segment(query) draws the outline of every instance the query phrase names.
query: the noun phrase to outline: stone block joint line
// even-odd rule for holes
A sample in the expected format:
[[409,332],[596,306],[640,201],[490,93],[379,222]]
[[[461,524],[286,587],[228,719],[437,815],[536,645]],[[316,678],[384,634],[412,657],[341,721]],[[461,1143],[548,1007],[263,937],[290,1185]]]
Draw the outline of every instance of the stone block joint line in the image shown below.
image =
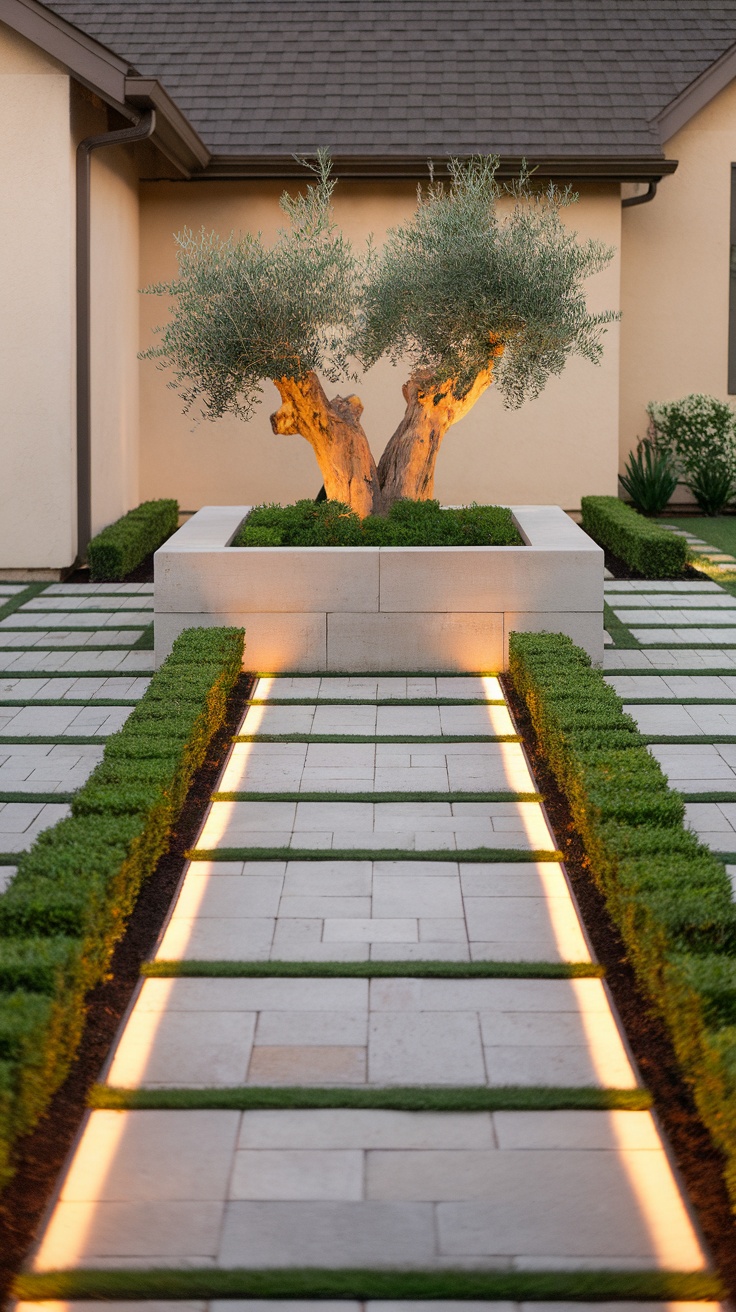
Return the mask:
[[17,1289],[23,1298],[245,1298],[340,1299],[718,1298],[720,1291],[585,934],[534,779],[498,682],[493,676],[392,679],[389,697],[382,676],[307,677],[262,678],[245,713],[160,940],[103,1074],[44,1232]]

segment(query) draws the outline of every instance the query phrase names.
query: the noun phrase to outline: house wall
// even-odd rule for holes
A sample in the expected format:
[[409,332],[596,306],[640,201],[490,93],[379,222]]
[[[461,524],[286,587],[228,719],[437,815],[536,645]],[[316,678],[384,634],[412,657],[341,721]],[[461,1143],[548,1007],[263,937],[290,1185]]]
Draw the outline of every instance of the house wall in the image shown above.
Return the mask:
[[0,573],[3,568],[53,568],[69,564],[75,555],[74,382],[73,164],[69,131],[69,78],[58,65],[0,23],[0,241],[0,284],[4,306],[0,319],[0,395],[3,417],[0,429]]
[[[622,247],[621,411],[620,455],[622,469],[627,455],[647,429],[646,403],[674,400],[696,391],[710,393],[728,402],[727,379],[731,164],[736,161],[736,83],[731,83],[665,145],[666,156],[680,161],[676,174],[663,180],[652,203],[623,210]],[[676,499],[685,499],[682,488]]]
[[[608,330],[603,361],[599,368],[576,358],[561,377],[551,379],[541,397],[514,413],[504,409],[499,395],[491,389],[445,439],[437,466],[436,493],[446,503],[474,500],[516,503],[556,503],[571,509],[579,506],[581,494],[615,492],[618,437],[618,325]],[[196,509],[202,505],[286,501],[315,495],[322,481],[310,447],[300,437],[273,437],[268,416],[280,404],[275,388],[266,382],[261,407],[248,425],[229,416],[215,423],[199,422],[182,414],[181,401],[152,361],[141,364],[141,497],[177,496],[183,508]],[[169,279],[176,273],[174,234],[182,229],[263,232],[266,241],[273,238],[282,219],[277,202],[283,186],[276,182],[175,183],[141,183],[141,285]],[[415,207],[416,187],[411,181],[345,181],[339,184],[335,198],[336,217],[356,243],[372,233],[379,242],[388,227],[409,217]],[[590,309],[619,308],[620,188],[589,185],[565,218],[583,237],[596,236],[617,248],[610,267],[590,282]],[[344,384],[328,393],[356,391],[364,402],[363,424],[377,458],[403,413],[402,372],[383,361],[358,384]],[[151,328],[166,320],[166,301],[146,296],[141,299],[141,344],[144,349],[155,342]]]

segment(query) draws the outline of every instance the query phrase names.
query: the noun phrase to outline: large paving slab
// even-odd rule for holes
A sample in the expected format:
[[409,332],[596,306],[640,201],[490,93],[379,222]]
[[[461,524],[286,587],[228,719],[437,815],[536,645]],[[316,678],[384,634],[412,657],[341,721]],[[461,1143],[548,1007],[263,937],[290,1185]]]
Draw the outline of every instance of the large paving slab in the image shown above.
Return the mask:
[[2,746],[2,736],[26,736],[52,739],[67,736],[108,736],[118,731],[131,713],[132,706],[44,706],[20,705],[16,707],[0,707],[0,750]]
[[105,582],[79,584],[55,583],[48,586],[42,595],[46,597],[59,596],[75,597],[80,596],[93,596],[109,594],[113,596],[120,595],[137,595],[141,597],[154,594],[154,583],[125,583]]
[[649,746],[649,750],[661,765],[667,777],[671,787],[686,793],[736,791],[736,744],[721,743],[707,744],[658,743]]
[[503,693],[499,679],[495,676],[433,676],[429,675],[395,676],[354,675],[341,677],[331,676],[312,676],[292,677],[288,676],[260,677],[253,692],[254,699],[268,698],[271,702],[283,699],[300,699],[330,700],[349,699],[359,701],[390,699],[434,698],[451,699],[503,699]]
[[631,615],[640,622],[647,623],[656,616],[684,617],[684,622],[690,622],[690,613],[716,615],[715,623],[727,622],[732,617],[720,618],[722,612],[736,610],[736,599],[727,593],[720,592],[704,597],[701,593],[695,593],[687,595],[674,593],[666,594],[642,594],[632,597],[607,596],[608,603],[623,622],[627,623],[626,616]]
[[157,953],[159,960],[298,960],[307,961],[412,960],[587,961],[591,956],[561,866],[555,863],[491,863],[355,861],[289,862],[207,862],[191,863]]
[[513,792],[533,792],[535,788],[522,746],[517,743],[332,743],[235,743],[219,785],[223,792],[476,792],[506,790]]
[[512,735],[516,732],[506,705],[461,706],[388,706],[368,704],[349,705],[321,704],[292,706],[268,704],[249,708],[238,732],[245,735],[256,734],[290,735],[294,734],[383,736],[502,735]]
[[629,675],[606,674],[606,681],[620,697],[639,700],[651,698],[686,699],[691,698],[714,699],[736,699],[736,675],[677,675],[673,674]]
[[717,646],[724,644],[736,645],[736,627],[698,627],[694,624],[690,627],[639,627],[630,623],[630,630],[635,640],[643,645],[677,645],[688,646],[692,644],[705,644]]
[[[141,630],[134,628],[104,630],[96,629],[91,632],[76,630],[53,629],[46,627],[17,631],[3,627],[5,620],[0,625],[0,649],[31,649],[72,648],[79,651],[85,648],[105,647],[109,646],[120,647],[132,646],[140,640]],[[7,621],[14,619],[16,615],[11,615]]]
[[43,651],[32,649],[14,652],[0,651],[0,665],[4,674],[30,673],[34,674],[65,675],[114,672],[133,675],[154,673],[154,657],[151,651],[85,650],[61,651]]
[[28,850],[39,834],[70,814],[69,806],[61,803],[17,802],[0,802],[0,852],[13,854]]
[[213,803],[197,843],[199,849],[251,847],[268,848],[379,850],[459,850],[483,847],[529,851],[555,850],[556,845],[539,802],[362,802],[226,801]]
[[113,1058],[107,1081],[125,1087],[202,1087],[253,1084],[373,1085],[556,1085],[636,1087],[636,1077],[621,1040],[603,984],[597,979],[444,979],[268,978],[152,978],[144,981]]
[[150,678],[120,677],[111,678],[99,677],[76,678],[72,677],[60,677],[16,678],[0,675],[0,701],[62,700],[132,700],[141,698],[150,683]]
[[89,744],[67,744],[62,743],[55,744],[0,744],[0,792],[24,792],[31,793],[72,792],[83,785],[103,755],[103,747]]
[[604,595],[608,598],[609,594],[626,593],[638,594],[659,593],[680,595],[684,594],[706,592],[713,594],[720,594],[721,590],[718,584],[706,579],[700,580],[622,580],[617,579],[604,582]]
[[736,800],[732,802],[697,802],[685,804],[687,825],[697,834],[700,839],[716,852],[736,852]]
[[26,628],[65,629],[89,628],[144,627],[152,623],[152,611],[137,609],[125,612],[105,610],[84,611],[68,610],[57,612],[30,610],[24,606],[0,622],[0,629],[5,630],[10,629],[21,630]]
[[702,735],[716,737],[720,735],[736,735],[736,704],[732,703],[693,705],[650,705],[627,703],[624,709],[634,718],[640,731],[645,735],[682,736]]
[[701,1269],[707,1264],[650,1114],[605,1112],[444,1115],[335,1110],[326,1112],[92,1112],[33,1265],[35,1271],[83,1266],[358,1267],[533,1269],[539,1266]]
[[50,594],[46,591],[23,604],[22,613],[41,611],[46,612],[61,612],[75,615],[75,624],[77,612],[82,611],[96,613],[102,610],[107,612],[126,611],[153,611],[153,598],[149,600],[139,595],[135,596],[88,594],[79,596],[68,593],[62,596]]
[[698,648],[680,649],[661,648],[653,650],[645,650],[644,648],[607,650],[604,654],[603,668],[607,671],[622,670],[680,671],[701,670],[736,670],[736,650],[716,647],[709,649]]

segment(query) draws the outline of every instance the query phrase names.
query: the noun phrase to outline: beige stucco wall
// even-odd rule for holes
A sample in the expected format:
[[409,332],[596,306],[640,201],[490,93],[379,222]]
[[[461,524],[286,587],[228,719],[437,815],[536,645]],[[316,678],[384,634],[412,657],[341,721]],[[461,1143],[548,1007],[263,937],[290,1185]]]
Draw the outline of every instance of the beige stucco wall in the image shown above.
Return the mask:
[[70,563],[75,552],[73,261],[73,168],[69,131],[69,77],[52,61],[0,23],[0,248],[0,285],[4,307],[0,316],[0,398],[3,406],[0,433],[0,568],[57,567]]
[[[551,379],[541,397],[518,412],[505,411],[498,394],[489,392],[446,437],[437,467],[436,494],[444,501],[555,502],[574,509],[584,493],[615,491],[618,431],[618,325],[609,329],[601,367],[573,359],[562,377]],[[310,447],[299,437],[273,437],[267,417],[279,405],[276,390],[267,382],[259,413],[246,425],[232,418],[195,426],[191,417],[182,415],[179,397],[166,387],[166,376],[150,361],[141,364],[141,497],[176,495],[184,508],[195,509],[204,504],[256,503],[264,500],[287,501],[315,495],[322,481]],[[220,232],[262,230],[266,239],[272,238],[281,220],[277,203],[282,187],[275,182],[141,183],[141,284],[172,278],[176,270],[174,234],[186,227]],[[335,200],[337,219],[356,242],[372,233],[379,242],[388,228],[412,214],[416,188],[412,182],[346,181],[339,184]],[[617,186],[590,186],[566,218],[584,237],[596,236],[618,248],[610,268],[590,282],[590,309],[619,307],[620,192]],[[364,403],[363,423],[377,457],[403,413],[402,372],[382,362],[360,383],[329,390],[356,391]],[[144,296],[141,301],[141,342],[145,348],[153,342],[152,326],[165,320],[167,302]]]
[[736,161],[736,82],[725,89],[665,145],[666,156],[680,162],[674,175],[663,180],[653,202],[624,210],[622,227],[621,466],[637,438],[645,434],[647,402],[674,400],[694,391],[709,393],[728,401],[727,376],[731,163]]

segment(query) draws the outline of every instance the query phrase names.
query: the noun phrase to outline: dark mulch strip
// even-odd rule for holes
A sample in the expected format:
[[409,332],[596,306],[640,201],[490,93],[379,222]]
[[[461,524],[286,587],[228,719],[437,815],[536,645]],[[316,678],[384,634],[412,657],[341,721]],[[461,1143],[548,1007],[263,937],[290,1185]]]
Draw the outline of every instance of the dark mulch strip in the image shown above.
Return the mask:
[[229,701],[226,723],[213,740],[206,760],[193,781],[169,849],[142,890],[126,932],[115,950],[108,980],[93,991],[89,997],[87,1022],[79,1052],[70,1073],[35,1130],[20,1142],[14,1158],[16,1173],[0,1199],[0,1305],[4,1305],[12,1280],[35,1239],[63,1164],[81,1124],[89,1090],[97,1079],[138,980],[141,964],[151,953],[182,874],[185,852],[194,843],[210,796],[218,779],[231,738],[240,723],[254,683],[251,675],[241,675]]
[[580,835],[574,827],[570,810],[540,750],[526,707],[516,693],[508,676],[503,675],[502,682],[543,798],[585,925],[597,957],[606,969],[606,980],[610,988],[635,1059],[672,1148],[678,1168],[704,1236],[732,1299],[736,1294],[736,1226],[724,1180],[725,1160],[700,1118],[689,1089],[682,1076],[664,1024],[638,986],[622,940],[608,912],[603,895],[595,885]]

